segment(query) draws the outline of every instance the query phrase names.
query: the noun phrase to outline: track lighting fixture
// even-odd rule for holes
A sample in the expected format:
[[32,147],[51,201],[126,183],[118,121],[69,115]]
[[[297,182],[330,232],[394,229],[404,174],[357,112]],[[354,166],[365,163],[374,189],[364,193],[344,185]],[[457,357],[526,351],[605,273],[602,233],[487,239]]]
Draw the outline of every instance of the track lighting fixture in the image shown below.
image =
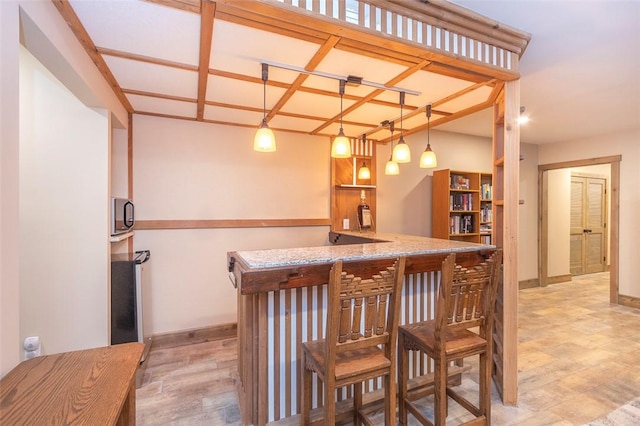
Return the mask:
[[276,151],[276,145],[275,136],[272,130],[268,126],[266,120],[266,83],[268,79],[268,65],[262,62],[263,99],[263,119],[254,137],[254,141],[253,150],[261,152],[272,152]]
[[437,167],[437,158],[435,153],[431,150],[429,137],[430,135],[430,120],[432,109],[432,105],[428,104],[426,107],[426,113],[428,121],[427,126],[427,138],[428,142],[425,151],[421,154],[420,163],[420,168],[433,168]]
[[403,107],[405,99],[405,92],[400,92],[400,100],[401,116],[400,114],[401,125],[399,142],[393,150],[392,159],[397,163],[409,163],[411,160],[411,154],[410,149],[408,145],[404,140],[403,135]]
[[351,145],[349,139],[345,135],[343,129],[343,97],[345,89],[345,80],[339,80],[340,100],[340,129],[338,134],[334,140],[332,144],[331,153],[331,157],[336,158],[350,158],[352,154],[351,153]]

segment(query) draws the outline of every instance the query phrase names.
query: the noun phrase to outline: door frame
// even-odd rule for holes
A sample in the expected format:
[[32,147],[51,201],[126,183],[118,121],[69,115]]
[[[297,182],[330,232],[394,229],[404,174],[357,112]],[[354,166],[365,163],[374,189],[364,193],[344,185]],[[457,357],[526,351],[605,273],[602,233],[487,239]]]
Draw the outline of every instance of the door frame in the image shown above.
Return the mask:
[[619,294],[619,209],[620,199],[619,195],[620,181],[620,163],[622,155],[601,157],[540,165],[538,167],[538,187],[539,191],[538,202],[539,219],[538,228],[538,278],[541,287],[546,287],[548,279],[548,211],[547,182],[545,172],[550,170],[606,164],[611,166],[610,178],[610,240],[610,265],[609,269],[610,277],[610,303],[618,304]]

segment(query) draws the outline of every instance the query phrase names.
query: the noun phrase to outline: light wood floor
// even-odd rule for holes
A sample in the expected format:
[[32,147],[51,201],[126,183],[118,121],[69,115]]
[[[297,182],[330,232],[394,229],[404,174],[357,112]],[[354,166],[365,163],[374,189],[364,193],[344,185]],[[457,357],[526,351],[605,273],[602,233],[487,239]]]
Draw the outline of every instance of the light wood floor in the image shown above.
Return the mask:
[[[640,310],[608,304],[608,272],[573,278],[572,282],[519,291],[519,407],[504,407],[494,391],[492,409],[492,424],[497,425],[565,426],[586,424],[640,395]],[[142,387],[137,390],[137,421],[139,425],[241,425],[234,388],[237,344],[235,338],[183,346],[151,350]],[[475,368],[471,368],[461,386],[475,393]],[[464,418],[451,402],[449,421]],[[432,402],[428,397],[422,401],[426,411],[430,411]]]

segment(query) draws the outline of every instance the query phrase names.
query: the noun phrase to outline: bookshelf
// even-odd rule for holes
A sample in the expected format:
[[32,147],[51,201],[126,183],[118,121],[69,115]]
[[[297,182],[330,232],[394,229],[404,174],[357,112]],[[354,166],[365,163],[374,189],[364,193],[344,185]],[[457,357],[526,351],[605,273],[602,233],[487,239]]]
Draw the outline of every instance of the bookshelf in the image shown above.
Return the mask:
[[492,196],[492,175],[488,173],[474,172],[445,169],[434,172],[433,177],[432,202],[432,236],[438,238],[488,244],[492,244],[492,219],[493,215]]

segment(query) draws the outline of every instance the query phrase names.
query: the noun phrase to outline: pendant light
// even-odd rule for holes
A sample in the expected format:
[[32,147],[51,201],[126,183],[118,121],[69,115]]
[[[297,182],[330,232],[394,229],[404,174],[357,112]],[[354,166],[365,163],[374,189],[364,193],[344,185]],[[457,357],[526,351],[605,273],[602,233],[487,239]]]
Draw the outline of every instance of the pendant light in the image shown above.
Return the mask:
[[428,121],[427,132],[427,137],[428,143],[425,151],[421,154],[420,163],[420,168],[433,168],[437,167],[437,158],[435,153],[431,150],[429,137],[430,133],[430,120],[432,107],[431,103],[426,106],[426,113]]
[[268,79],[268,64],[262,63],[262,70],[263,92],[263,119],[254,137],[254,141],[253,150],[261,152],[272,152],[276,151],[276,145],[275,136],[272,130],[268,126],[266,120],[266,83]]
[[[370,179],[371,177],[370,169],[368,168],[364,159],[363,157],[363,160],[362,165],[358,171],[357,175],[358,179],[363,180]],[[362,140],[363,144],[363,147],[366,147],[366,134],[363,134]]]
[[332,144],[331,153],[331,157],[336,158],[351,158],[351,145],[349,139],[345,135],[343,129],[343,120],[342,116],[343,112],[343,97],[345,89],[345,80],[340,80],[339,91],[340,89],[340,128],[339,133],[334,140]]
[[401,132],[398,144],[396,146],[393,150],[393,160],[397,163],[409,163],[411,160],[411,154],[410,149],[408,145],[404,140],[403,135],[403,108],[405,97],[405,92],[400,92],[401,122]]
[[391,149],[390,157],[385,166],[385,175],[399,175],[399,167],[397,163],[392,159],[393,145],[393,141],[394,123],[392,120],[389,124],[391,135],[390,145]]

